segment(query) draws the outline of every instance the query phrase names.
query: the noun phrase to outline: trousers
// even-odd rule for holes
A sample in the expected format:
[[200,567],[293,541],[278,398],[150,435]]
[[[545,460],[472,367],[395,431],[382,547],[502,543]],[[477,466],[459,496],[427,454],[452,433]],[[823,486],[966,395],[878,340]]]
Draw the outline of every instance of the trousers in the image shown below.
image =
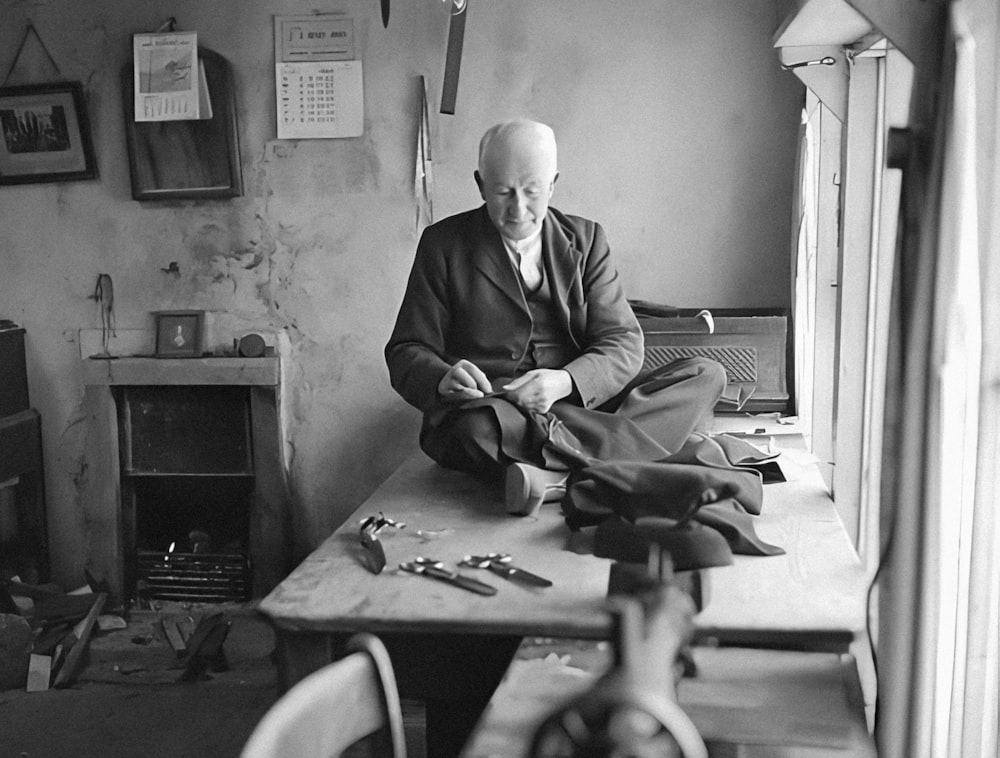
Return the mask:
[[505,400],[494,398],[468,401],[434,416],[426,414],[420,437],[421,450],[443,467],[470,472],[489,479],[499,478],[510,463],[523,462],[550,468],[575,468],[545,453],[553,420],[567,429],[581,446],[578,462],[606,460],[659,460],[679,450],[693,432],[708,431],[714,408],[727,384],[723,366],[709,359],[696,357],[681,359],[639,374],[615,396],[594,410],[565,401],[557,401],[547,414],[526,414]]

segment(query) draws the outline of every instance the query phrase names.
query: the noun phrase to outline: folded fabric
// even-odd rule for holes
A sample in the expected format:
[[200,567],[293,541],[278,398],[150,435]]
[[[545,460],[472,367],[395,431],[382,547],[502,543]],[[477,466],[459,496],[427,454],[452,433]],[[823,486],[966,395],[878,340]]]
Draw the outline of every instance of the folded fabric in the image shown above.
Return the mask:
[[[601,524],[613,516],[642,530],[652,523],[643,519],[661,519],[655,523],[661,541],[670,541],[673,548],[692,569],[732,558],[727,551],[759,555],[781,553],[781,548],[760,541],[754,530],[752,516],[761,513],[764,480],[759,467],[772,463],[775,457],[736,437],[692,433],[676,452],[665,449],[627,417],[557,402],[547,414],[527,412],[499,397],[466,402],[462,407],[489,407],[497,417],[499,428],[507,431],[501,437],[502,452],[511,460],[570,473],[563,509],[570,530]],[[639,542],[639,548],[648,553],[648,542]],[[666,535],[664,529],[676,529],[674,534]]]
[[694,516],[696,521],[717,531],[724,536],[734,553],[749,555],[777,555],[786,553],[782,548],[765,542],[757,536],[752,521],[753,516],[744,511],[738,502],[732,499],[728,499],[702,506]]
[[626,561],[644,561],[652,541],[669,552],[678,571],[729,564],[733,553],[752,555],[776,555],[785,551],[758,538],[752,518],[761,512],[763,497],[763,476],[750,465],[734,465],[729,454],[738,454],[741,463],[756,462],[772,457],[737,439],[722,445],[717,438],[695,433],[678,452],[659,461],[600,461],[572,472],[562,509],[571,530],[596,524],[595,554]]
[[632,563],[644,563],[648,560],[650,544],[656,544],[671,557],[674,570],[682,571],[733,564],[733,553],[762,556],[783,554],[785,550],[760,540],[749,520],[753,517],[743,511],[737,503],[730,499],[701,507],[689,522],[679,524],[671,519],[659,517],[642,517],[632,523],[616,515],[607,518],[598,525],[594,534],[594,555]]
[[680,522],[689,520],[704,504],[733,497],[750,513],[759,514],[762,502],[762,485],[759,475],[752,471],[664,461],[653,462],[637,461],[603,461],[571,473],[564,507],[569,527],[574,528],[596,524],[609,514],[614,513],[632,522],[643,516],[665,517]]
[[593,555],[628,563],[647,564],[650,544],[658,544],[666,554],[670,554],[673,570],[678,571],[729,565],[733,563],[733,552],[725,538],[720,532],[693,521],[679,527],[674,520],[654,517],[644,517],[635,523],[629,522],[616,515],[612,515],[600,523],[594,532]]
[[787,480],[777,462],[778,454],[766,453],[745,440],[726,434],[718,434],[711,437],[724,449],[727,459],[736,466],[753,468],[761,473],[764,483],[782,482]]

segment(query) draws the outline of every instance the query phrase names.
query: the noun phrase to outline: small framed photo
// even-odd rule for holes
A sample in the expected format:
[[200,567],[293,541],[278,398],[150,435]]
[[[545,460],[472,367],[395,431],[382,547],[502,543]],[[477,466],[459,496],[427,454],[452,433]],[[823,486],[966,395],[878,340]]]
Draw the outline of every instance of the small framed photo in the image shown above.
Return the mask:
[[156,338],[155,343],[155,356],[163,358],[201,357],[203,353],[205,318],[205,312],[200,310],[184,310],[180,311],[162,311],[154,312]]
[[0,185],[70,181],[96,178],[97,172],[83,90],[80,82],[61,82],[43,84],[0,87]]

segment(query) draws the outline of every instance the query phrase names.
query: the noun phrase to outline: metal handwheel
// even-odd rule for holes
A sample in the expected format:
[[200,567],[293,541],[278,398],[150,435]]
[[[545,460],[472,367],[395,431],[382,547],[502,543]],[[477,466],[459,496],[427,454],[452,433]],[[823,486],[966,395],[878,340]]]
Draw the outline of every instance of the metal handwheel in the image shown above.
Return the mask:
[[675,701],[655,693],[630,691],[618,683],[607,681],[594,690],[582,696],[548,717],[535,734],[529,754],[530,758],[708,758],[707,749],[691,720]]
[[535,732],[528,758],[708,758],[708,751],[694,724],[677,702],[676,683],[686,668],[685,654],[692,635],[694,605],[690,596],[671,583],[664,570],[664,556],[652,549],[647,583],[640,583],[633,594],[613,599],[611,610],[615,624],[613,639],[616,658],[613,668],[599,679],[591,690],[576,697],[547,717]]

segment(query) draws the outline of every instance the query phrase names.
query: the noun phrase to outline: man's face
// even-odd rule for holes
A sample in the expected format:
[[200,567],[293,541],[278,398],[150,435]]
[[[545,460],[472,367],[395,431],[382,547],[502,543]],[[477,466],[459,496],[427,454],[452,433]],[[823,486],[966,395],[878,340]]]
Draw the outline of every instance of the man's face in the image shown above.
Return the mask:
[[557,176],[553,159],[542,150],[536,149],[532,145],[506,143],[495,146],[484,159],[481,170],[476,172],[476,179],[490,218],[501,234],[511,240],[518,241],[532,236],[541,226],[546,214]]

